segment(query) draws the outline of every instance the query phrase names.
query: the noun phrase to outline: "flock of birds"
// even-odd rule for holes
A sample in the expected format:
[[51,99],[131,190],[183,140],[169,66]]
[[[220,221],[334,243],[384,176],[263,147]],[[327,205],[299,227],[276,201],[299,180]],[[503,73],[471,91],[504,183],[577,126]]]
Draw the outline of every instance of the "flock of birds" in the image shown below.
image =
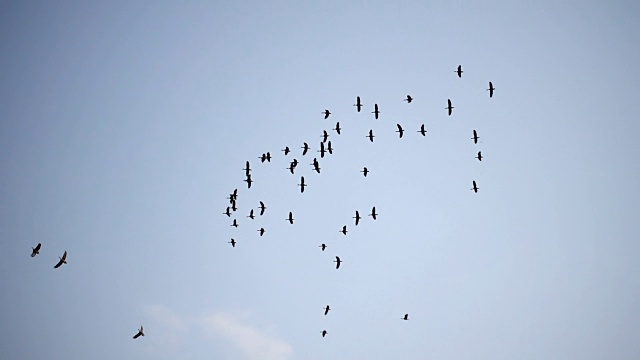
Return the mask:
[[[324,158],[326,154],[333,154],[333,149],[328,132],[324,129],[319,151],[320,157]],[[228,196],[229,204],[223,214],[230,217],[238,210],[237,205],[238,189],[236,189]],[[244,169],[245,177],[243,181],[247,183],[247,188],[251,189],[252,182],[250,162],[246,161]],[[53,268],[57,269],[67,262],[67,252],[66,249]],[[272,158],[270,152],[265,152],[258,158],[262,163],[271,162]],[[294,158],[287,169],[293,174],[300,162]],[[263,216],[267,208],[263,201],[259,201],[258,216]],[[302,175],[298,185],[302,194],[308,185]],[[31,257],[36,257],[40,252],[42,244],[38,243],[32,250]],[[355,105],[357,112],[361,112],[363,105],[359,96],[357,96]],[[447,99],[447,112],[450,117],[454,108],[451,99]],[[321,169],[318,161],[315,157],[312,162],[313,170],[319,173]],[[362,218],[358,210],[353,217],[355,226],[359,224]],[[302,147],[302,156],[306,156],[310,149],[309,145],[305,142]],[[374,205],[369,214],[373,220],[377,219],[378,214]],[[380,114],[379,105],[375,103],[373,113],[376,120]],[[144,330],[141,325],[133,339],[144,336]],[[427,131],[423,123],[417,132],[426,137]],[[399,138],[403,137],[405,130],[401,125],[397,124]],[[493,97],[494,91],[493,83],[489,81],[489,98]],[[293,225],[294,219],[291,210],[285,220]],[[342,129],[338,121],[333,129],[339,136]],[[366,136],[373,143],[375,136],[371,128]],[[342,261],[339,256],[335,256],[336,269],[340,268]],[[477,132],[474,128],[472,140],[477,144],[479,137]],[[325,119],[329,119],[331,112],[326,108],[322,113]],[[462,77],[462,67],[460,64],[455,71],[460,79]],[[281,150],[286,157],[292,152],[288,146]],[[479,189],[475,180],[472,180],[472,189],[476,194]],[[252,208],[247,217],[253,220],[256,216],[256,212]],[[414,99],[411,95],[407,95],[404,101],[410,104]],[[346,236],[348,231],[344,224],[339,232]],[[365,166],[361,171],[365,178],[370,171]],[[236,229],[239,225],[235,217],[230,225]],[[235,248],[237,241],[232,237],[228,243]],[[331,309],[327,304],[323,309],[325,317]],[[257,230],[260,236],[264,235],[266,230],[262,227]],[[475,158],[481,161],[483,157],[480,150]],[[324,251],[328,246],[323,243],[318,246]],[[322,338],[328,334],[328,330],[321,330]],[[408,312],[400,320],[409,320]]]

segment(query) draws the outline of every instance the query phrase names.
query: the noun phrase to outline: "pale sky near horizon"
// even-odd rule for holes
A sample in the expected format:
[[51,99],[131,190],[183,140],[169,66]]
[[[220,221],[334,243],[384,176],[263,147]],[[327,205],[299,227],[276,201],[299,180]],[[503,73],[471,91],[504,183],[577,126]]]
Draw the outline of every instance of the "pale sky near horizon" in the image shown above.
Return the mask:
[[[638,238],[640,203],[639,121],[633,107],[640,103],[639,4],[632,2],[388,1],[113,2],[6,2],[0,5],[0,254],[0,358],[7,359],[403,359],[637,359],[640,355],[640,243]],[[335,153],[321,158],[317,152],[323,130],[328,130]],[[238,188],[238,212],[224,216],[228,195]],[[242,168],[248,159],[255,183],[247,190]],[[261,201],[268,206],[264,216],[246,217]],[[294,176],[285,168],[294,157],[300,161]],[[66,249],[68,264],[52,269]],[[258,157],[269,150],[272,162],[260,163]],[[352,107],[358,95],[363,101],[362,113]],[[43,243],[39,256],[29,256],[36,243]],[[309,165],[316,156],[320,163],[320,175]],[[377,121],[371,113],[376,102],[382,111]],[[447,98],[453,101],[453,115],[446,116]],[[352,221],[357,209],[363,218],[357,227]],[[312,147],[305,157],[300,152],[304,141]],[[141,324],[146,336],[131,339]],[[303,194],[298,187],[301,175],[308,185]],[[492,99],[486,90],[490,80],[496,89]],[[285,220],[290,210],[296,218],[292,226]],[[371,128],[376,136],[373,144],[365,137]],[[453,72],[460,63],[464,71],[461,79]],[[368,215],[374,205],[379,215],[375,221]],[[474,179],[480,188],[477,194],[470,190]],[[471,140],[473,130],[478,130],[478,145]],[[360,171],[365,165],[371,172],[365,179]],[[407,130],[400,140],[396,124]],[[331,130],[339,120],[342,134]],[[336,271],[335,255],[344,261]],[[427,136],[416,133],[425,124]],[[483,162],[473,158],[482,150]]]

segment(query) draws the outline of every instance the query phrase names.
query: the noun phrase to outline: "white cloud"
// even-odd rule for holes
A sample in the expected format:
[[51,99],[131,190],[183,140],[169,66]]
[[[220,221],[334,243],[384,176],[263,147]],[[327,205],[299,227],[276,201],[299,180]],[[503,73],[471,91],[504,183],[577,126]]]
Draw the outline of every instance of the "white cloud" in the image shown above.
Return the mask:
[[172,350],[176,350],[181,344],[183,336],[182,334],[187,330],[188,325],[187,321],[174,313],[163,305],[151,305],[145,306],[144,310],[152,323],[145,327],[145,336],[154,335],[149,337],[156,340],[164,346],[169,346]]

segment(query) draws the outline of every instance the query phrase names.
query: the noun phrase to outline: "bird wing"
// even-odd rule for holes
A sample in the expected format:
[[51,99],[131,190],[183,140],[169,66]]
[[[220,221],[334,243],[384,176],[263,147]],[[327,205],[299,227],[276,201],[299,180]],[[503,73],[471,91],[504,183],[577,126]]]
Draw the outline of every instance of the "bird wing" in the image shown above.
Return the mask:
[[67,255],[67,251],[65,251],[62,257],[63,262],[65,260],[66,260]]
[[340,266],[341,261],[339,257],[337,255],[336,258],[336,268],[337,270]]
[[41,246],[41,243],[38,243],[36,247],[34,249],[36,252],[40,250]]
[[329,311],[329,307],[328,306],[325,310],[325,313],[323,314],[327,315]]
[[55,268],[59,268],[63,263],[63,259],[60,259],[58,263],[53,267]]

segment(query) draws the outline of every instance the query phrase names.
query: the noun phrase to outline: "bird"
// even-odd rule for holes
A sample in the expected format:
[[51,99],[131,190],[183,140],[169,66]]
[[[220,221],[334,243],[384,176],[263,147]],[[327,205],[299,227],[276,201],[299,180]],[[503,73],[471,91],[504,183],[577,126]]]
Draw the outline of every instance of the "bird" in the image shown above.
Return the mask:
[[308,185],[306,184],[305,184],[304,180],[304,176],[301,176],[301,180],[300,184],[296,184],[301,187],[301,193],[305,192],[304,191],[304,188]]
[[260,215],[261,217],[264,213],[266,209],[266,207],[262,201],[259,201],[260,205]]
[[290,170],[291,174],[294,174],[295,167],[292,162],[289,167],[286,169]]
[[378,119],[379,115],[380,112],[378,108],[378,104],[376,104],[378,103],[374,104],[374,110],[375,111],[371,112],[375,114],[375,119]]
[[402,101],[407,101],[407,103],[411,103],[413,100],[413,98],[409,95],[407,95],[406,99],[405,99]]
[[324,330],[320,333],[322,333],[322,337],[324,337],[329,333],[325,330]]
[[355,220],[355,225],[357,226],[359,223],[359,221],[361,218],[358,211],[356,209],[355,215],[357,215],[353,217]]
[[325,245],[324,243],[319,246],[323,252],[324,250],[325,252],[326,247],[327,249],[326,243]]
[[259,158],[263,164],[266,160],[266,155],[264,152]]
[[364,167],[363,170],[359,171],[363,173],[364,177],[367,177],[367,175],[369,172],[368,168],[366,167]]
[[361,101],[359,96],[357,96],[357,99],[356,104],[352,105],[357,107],[357,112],[360,112],[362,107]]
[[476,158],[480,161],[482,161],[482,155],[480,150],[475,158]]
[[235,247],[236,242],[232,237],[231,241],[227,242],[229,243],[233,246],[231,247]]
[[375,205],[372,209],[371,215],[370,213],[369,216],[373,216],[372,217],[375,221],[377,218],[377,214],[378,216],[377,212],[376,214]]
[[[232,200],[237,200],[237,195],[238,189],[236,189],[238,188],[234,189],[233,193],[231,193],[229,199]],[[248,174],[247,176],[249,176]]]
[[286,145],[285,149],[280,150],[283,151],[286,157],[287,154],[288,156],[288,154],[290,151],[289,147],[287,146]]
[[303,146],[304,147],[300,147],[303,149],[303,153],[302,154],[303,156],[306,155],[306,154],[309,149],[309,147],[307,143],[305,142]]
[[236,200],[232,201],[231,206],[232,211],[235,211],[233,212],[237,211],[236,201],[234,201]]
[[244,169],[247,176],[250,174],[251,168],[250,170],[250,165],[249,161],[246,161],[246,164]]
[[495,89],[493,86],[492,82],[490,80],[489,85],[489,89],[485,89],[488,91],[489,91],[490,99],[493,95],[493,93]]
[[34,257],[39,254],[40,249],[41,247],[41,243],[39,243],[35,246],[37,247],[32,247],[32,250],[31,257]]
[[404,131],[400,124],[397,124],[397,126],[398,130],[396,132],[400,133],[399,134],[399,138],[402,138]]
[[285,220],[288,220],[290,224],[293,224],[294,219],[293,218],[292,212],[289,212],[289,215],[287,219]]
[[316,151],[321,153],[321,158],[324,158],[325,152],[325,147],[323,142],[321,142],[320,145],[320,150]]
[[314,170],[318,173],[320,173],[319,161],[318,163],[317,158],[314,158],[313,163],[311,164],[314,168]]
[[450,116],[452,113],[453,108],[452,103],[450,99],[448,99],[448,107],[444,108],[447,109],[448,109],[448,115]]
[[463,77],[462,76],[463,70],[462,71],[462,67],[460,64],[457,68],[457,70],[453,72],[456,72],[459,78]]
[[325,310],[324,315],[326,316],[330,310],[331,310],[329,305],[325,305],[327,306],[323,309]]
[[345,225],[341,228],[343,229],[339,232],[341,232],[345,235],[347,235],[347,226]]
[[253,181],[250,175],[249,176],[248,174],[247,179],[243,180],[243,181],[247,182],[248,188],[251,188],[251,185]]
[[470,190],[472,190],[476,193],[477,193],[479,188],[477,187],[476,182],[474,179],[473,184],[473,188]]
[[60,260],[59,261],[54,267],[54,268],[58,268],[63,264],[67,264],[66,258],[67,256],[67,252],[66,249],[62,257],[59,257]]
[[328,154],[333,154],[333,150],[332,146],[331,141],[328,141],[327,146],[327,151],[330,153]]
[[330,111],[325,109],[324,112],[322,112],[325,116],[324,115],[324,119],[327,119],[331,113],[330,112]]
[[291,161],[291,166],[292,164],[294,168],[295,167],[298,165],[298,160],[294,158],[292,162]]
[[237,228],[239,226],[236,219],[233,219],[233,223],[229,226],[233,226]]
[[144,335],[143,327],[141,326],[137,333],[133,336],[133,339],[136,339],[141,336],[145,336]]
[[266,159],[269,163],[271,159],[271,157],[270,152],[267,152],[266,155]]
[[325,143],[327,140],[329,136],[328,132],[325,130],[323,130],[323,135],[320,136],[323,138],[322,143]]
[[261,228],[257,230],[260,234],[260,236],[263,236],[265,232],[265,229],[263,228]]
[[223,214],[227,215],[229,217],[231,216],[230,207],[228,206],[227,205],[226,210]]
[[477,132],[474,128],[473,133],[473,138],[470,138],[474,140],[474,144],[477,144],[477,142],[479,138],[478,134],[477,136]]
[[336,260],[332,262],[336,262],[336,269],[339,269],[340,265],[342,261],[341,260],[338,256],[336,256]]
[[253,220],[255,217],[254,213],[254,209],[251,209],[249,215],[247,217],[251,218]]
[[403,318],[400,319],[404,320],[410,320],[408,318],[408,314],[405,314]]
[[371,142],[373,142],[373,138],[376,136],[373,135],[373,131],[372,128],[369,132],[369,135],[365,137],[368,137],[369,138]]
[[420,130],[416,132],[422,133],[421,134],[422,136],[426,136],[426,132],[428,131],[425,130],[425,126],[426,125],[422,124]]
[[336,127],[331,130],[335,130],[338,135],[340,135],[341,127],[340,129],[340,124],[338,121],[336,124]]

